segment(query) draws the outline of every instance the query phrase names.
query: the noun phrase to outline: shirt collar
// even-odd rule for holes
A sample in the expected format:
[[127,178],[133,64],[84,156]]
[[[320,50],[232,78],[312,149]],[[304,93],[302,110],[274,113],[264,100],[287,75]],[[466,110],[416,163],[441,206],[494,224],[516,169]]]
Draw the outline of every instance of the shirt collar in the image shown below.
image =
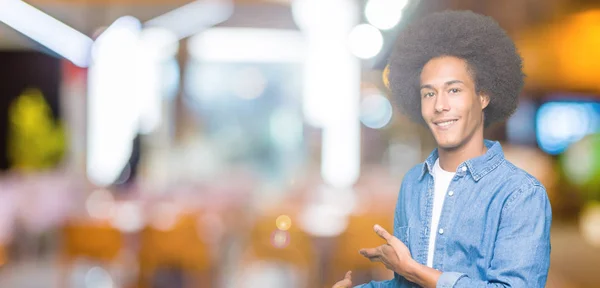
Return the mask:
[[[484,143],[488,149],[485,154],[468,160],[462,163],[458,166],[457,173],[465,172],[461,167],[467,167],[466,170],[470,172],[474,180],[478,181],[487,174],[493,170],[504,161],[504,154],[500,143],[496,141],[484,140]],[[419,178],[419,182],[423,178],[426,172],[429,172],[432,176],[435,162],[438,158],[438,148],[435,148],[425,161]]]

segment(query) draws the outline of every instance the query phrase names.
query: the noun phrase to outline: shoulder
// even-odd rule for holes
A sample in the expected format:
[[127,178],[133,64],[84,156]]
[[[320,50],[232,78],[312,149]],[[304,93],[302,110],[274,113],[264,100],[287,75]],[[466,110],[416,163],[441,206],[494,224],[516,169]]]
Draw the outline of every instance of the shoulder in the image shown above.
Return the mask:
[[[411,168],[410,170],[403,175],[403,177],[400,189],[400,194],[407,197],[408,191],[416,191],[415,187],[418,187],[423,179],[421,176],[426,168],[424,163],[419,163]],[[409,193],[412,194],[414,193]]]
[[420,181],[421,180],[421,176],[426,168],[425,165],[427,165],[423,162],[420,163],[412,167],[404,176],[402,181],[402,185],[411,185],[416,183]]
[[536,201],[549,202],[546,189],[540,181],[532,175],[524,170],[518,167],[511,162],[505,159],[502,164],[498,167],[496,175],[493,175],[501,182],[499,187],[503,187],[505,199],[505,208],[509,207],[518,200],[526,198],[533,199],[538,199]]
[[503,163],[497,169],[500,175],[496,175],[504,182],[511,183],[515,186],[522,189],[525,188],[539,188],[545,190],[545,188],[538,179],[524,170],[518,167],[508,160],[504,159]]
[[518,167],[508,160],[506,158],[498,168],[499,172],[505,175],[504,179],[507,181],[516,182],[522,185],[540,186],[543,187],[539,180],[524,170]]

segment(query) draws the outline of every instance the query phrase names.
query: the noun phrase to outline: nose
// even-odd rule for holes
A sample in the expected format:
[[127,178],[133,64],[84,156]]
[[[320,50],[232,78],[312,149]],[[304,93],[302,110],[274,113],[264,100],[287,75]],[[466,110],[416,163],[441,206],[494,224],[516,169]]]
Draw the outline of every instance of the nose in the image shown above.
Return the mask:
[[445,93],[441,93],[437,95],[435,101],[435,108],[436,112],[441,113],[439,112],[448,111],[450,108],[448,99],[448,95]]

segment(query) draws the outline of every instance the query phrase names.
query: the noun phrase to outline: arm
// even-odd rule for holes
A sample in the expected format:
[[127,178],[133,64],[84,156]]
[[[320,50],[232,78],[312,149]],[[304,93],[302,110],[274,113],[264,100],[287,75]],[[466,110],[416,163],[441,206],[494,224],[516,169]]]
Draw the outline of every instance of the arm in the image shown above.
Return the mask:
[[414,282],[423,287],[438,287],[442,288],[449,287],[459,288],[468,287],[545,287],[550,261],[550,241],[551,209],[545,189],[539,184],[525,187],[513,194],[506,202],[502,211],[499,228],[492,259],[487,274],[488,281],[481,281],[470,278],[467,274],[452,272],[441,272],[413,262],[405,276],[409,280]]

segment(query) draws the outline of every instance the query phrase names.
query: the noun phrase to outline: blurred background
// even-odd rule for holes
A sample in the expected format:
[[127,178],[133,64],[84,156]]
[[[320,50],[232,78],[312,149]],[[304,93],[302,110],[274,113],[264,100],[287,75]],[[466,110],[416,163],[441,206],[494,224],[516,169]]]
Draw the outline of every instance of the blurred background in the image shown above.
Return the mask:
[[593,0],[201,0],[0,0],[0,239],[0,287],[330,287],[351,269],[355,284],[392,278],[391,272],[362,258],[357,250],[383,244],[371,229],[377,223],[393,231],[393,213],[402,177],[413,166],[424,160],[436,144],[427,131],[399,114],[384,80],[388,56],[399,32],[411,21],[431,12],[449,9],[468,9],[494,17],[511,35],[524,57],[527,79],[517,112],[507,121],[487,129],[486,138],[501,141],[507,158],[539,179],[546,187],[553,206],[552,259],[547,287],[598,287],[600,280],[600,35],[600,2]]

